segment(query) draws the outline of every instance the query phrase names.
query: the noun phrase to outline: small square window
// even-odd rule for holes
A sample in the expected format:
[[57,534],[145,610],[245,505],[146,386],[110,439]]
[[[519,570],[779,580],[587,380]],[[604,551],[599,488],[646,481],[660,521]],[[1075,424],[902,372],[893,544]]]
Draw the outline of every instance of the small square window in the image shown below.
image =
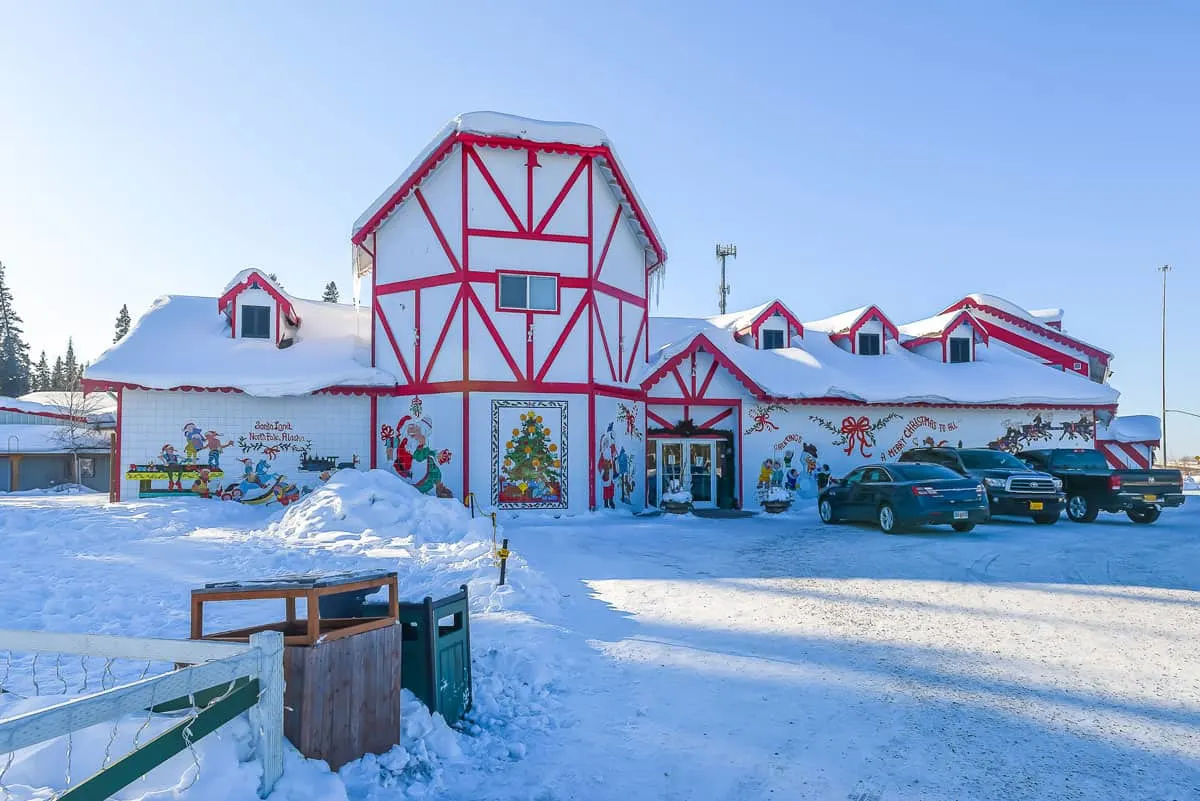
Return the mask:
[[266,339],[270,338],[270,318],[271,308],[266,306],[243,305],[239,310],[241,325],[241,337],[246,338],[261,338]]
[[1082,363],[1078,362],[1075,362],[1073,367],[1074,371],[1078,372],[1082,371],[1083,367]]
[[784,347],[784,332],[779,330],[763,329],[761,332],[762,349],[780,349]]
[[558,288],[557,277],[510,274],[499,274],[498,305],[500,309],[542,311],[558,311]]
[[949,359],[950,363],[965,363],[971,361],[971,339],[964,337],[951,337],[949,341]]
[[881,355],[881,335],[873,333],[860,333],[858,336],[858,344],[857,353],[860,355],[873,356]]
[[78,460],[80,479],[90,479],[95,477],[95,463],[93,458],[87,457],[82,457]]

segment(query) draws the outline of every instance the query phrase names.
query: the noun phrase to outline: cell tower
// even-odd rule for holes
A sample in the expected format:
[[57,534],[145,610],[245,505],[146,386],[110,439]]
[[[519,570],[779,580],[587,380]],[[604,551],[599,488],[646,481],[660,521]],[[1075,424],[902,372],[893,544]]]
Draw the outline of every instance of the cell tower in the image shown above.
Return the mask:
[[725,314],[727,310],[727,297],[730,291],[730,288],[726,281],[726,257],[737,257],[737,246],[733,244],[724,245],[716,244],[716,256],[719,260],[721,265],[721,279],[719,289],[719,306],[720,314]]

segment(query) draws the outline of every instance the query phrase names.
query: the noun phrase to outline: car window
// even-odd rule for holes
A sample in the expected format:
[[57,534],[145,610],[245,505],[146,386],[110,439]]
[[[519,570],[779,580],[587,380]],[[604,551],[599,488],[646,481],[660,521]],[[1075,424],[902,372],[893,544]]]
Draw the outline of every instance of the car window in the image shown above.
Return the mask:
[[862,481],[865,470],[864,468],[860,468],[851,472],[843,479],[843,483],[848,485],[858,483]]
[[899,461],[904,462],[912,462],[927,461],[928,452],[924,450],[915,449],[913,450],[906,451],[899,456]]
[[1099,451],[1087,449],[1079,449],[1075,450],[1063,450],[1055,452],[1054,459],[1054,464],[1057,469],[1108,470],[1109,466],[1106,459]]
[[1025,465],[1016,457],[1004,451],[992,450],[965,450],[958,453],[966,469],[988,469],[997,468],[1024,469]]
[[943,466],[949,469],[956,471],[960,468],[960,463],[957,455],[953,453],[944,451],[932,451],[930,461]]
[[890,479],[885,470],[878,468],[870,468],[865,471],[863,481],[866,483],[887,483]]
[[892,471],[896,473],[899,479],[909,481],[921,481],[945,479],[961,479],[957,473],[943,466],[934,464],[905,464],[893,466]]

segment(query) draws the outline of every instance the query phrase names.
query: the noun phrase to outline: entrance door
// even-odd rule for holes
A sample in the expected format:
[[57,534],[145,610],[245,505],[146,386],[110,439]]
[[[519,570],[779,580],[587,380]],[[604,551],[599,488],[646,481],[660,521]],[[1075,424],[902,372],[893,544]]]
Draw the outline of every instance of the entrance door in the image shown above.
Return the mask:
[[710,440],[657,440],[657,499],[669,492],[673,481],[678,481],[681,488],[691,492],[693,506],[697,508],[714,508],[717,500],[716,485],[717,477],[714,468],[714,442]]

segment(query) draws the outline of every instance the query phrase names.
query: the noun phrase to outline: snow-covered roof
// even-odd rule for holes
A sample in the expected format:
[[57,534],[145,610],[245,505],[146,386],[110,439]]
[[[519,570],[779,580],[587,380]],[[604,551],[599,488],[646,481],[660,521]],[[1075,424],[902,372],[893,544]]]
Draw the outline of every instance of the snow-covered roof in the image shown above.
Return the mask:
[[1064,310],[1060,308],[1049,308],[1045,309],[1033,309],[1029,310],[1029,314],[1041,321],[1047,323],[1062,322],[1064,315]]
[[1089,350],[1111,357],[1111,353],[1074,336],[1048,325],[1048,322],[1055,322],[1054,313],[1057,312],[1057,320],[1061,323],[1062,309],[1041,309],[1036,311],[1030,311],[998,296],[982,293],[970,293],[944,311],[951,311],[966,305],[973,305],[977,307],[988,307],[1004,315],[1022,321],[1043,335],[1055,341],[1073,343],[1085,350]]
[[620,182],[630,193],[633,205],[633,216],[647,231],[660,255],[660,261],[665,262],[666,254],[662,236],[629,178],[607,134],[599,128],[581,123],[537,120],[493,111],[478,111],[459,115],[448,122],[442,128],[398,177],[360,216],[353,225],[352,236],[356,236],[371,224],[378,214],[391,204],[410,181],[417,176],[450,138],[458,134],[465,134],[516,139],[539,143],[556,143],[591,148],[604,147],[619,175]]
[[166,296],[159,298],[122,340],[109,348],[86,370],[86,380],[103,384],[125,384],[157,389],[193,387],[238,389],[254,395],[272,397],[307,394],[322,388],[344,386],[392,386],[397,382],[393,376],[370,366],[369,316],[348,305],[303,300],[288,296],[302,321],[292,346],[281,350],[273,341],[232,338],[227,318],[217,310],[217,297]]
[[1096,435],[1097,440],[1131,443],[1158,442],[1161,438],[1161,423],[1158,417],[1151,415],[1127,415],[1116,417],[1106,426],[1099,426]]
[[[90,392],[86,394],[64,391],[42,391],[25,394],[19,400],[26,403],[35,404],[45,409],[46,413],[84,415],[92,422],[115,422],[117,403],[115,396],[106,392]],[[0,406],[7,405],[0,401]]]
[[748,327],[776,301],[769,301],[750,308],[725,314],[708,317],[707,321],[714,326],[736,332]]
[[11,453],[67,453],[77,451],[109,450],[109,433],[81,426],[68,428],[52,425],[22,424],[0,425],[0,455]]
[[[788,399],[836,398],[869,403],[944,403],[968,405],[1077,404],[1084,406],[1114,406],[1120,394],[1111,387],[1074,374],[1056,371],[1002,348],[979,348],[974,363],[946,364],[898,347],[878,356],[858,356],[842,350],[827,337],[807,337],[803,346],[763,351],[738,343],[729,330],[698,319],[651,317],[651,361],[639,380],[645,381],[674,356],[686,351],[701,334],[767,398]],[[843,323],[829,325],[839,330]]]
[[865,318],[876,316],[884,323],[885,330],[894,329],[894,325],[876,305],[869,305],[854,309],[823,319],[803,323],[805,330],[822,332],[832,335],[846,334]]
[[941,338],[946,332],[959,318],[963,318],[983,331],[984,327],[968,312],[964,310],[945,313],[897,326],[902,342],[931,338]]

